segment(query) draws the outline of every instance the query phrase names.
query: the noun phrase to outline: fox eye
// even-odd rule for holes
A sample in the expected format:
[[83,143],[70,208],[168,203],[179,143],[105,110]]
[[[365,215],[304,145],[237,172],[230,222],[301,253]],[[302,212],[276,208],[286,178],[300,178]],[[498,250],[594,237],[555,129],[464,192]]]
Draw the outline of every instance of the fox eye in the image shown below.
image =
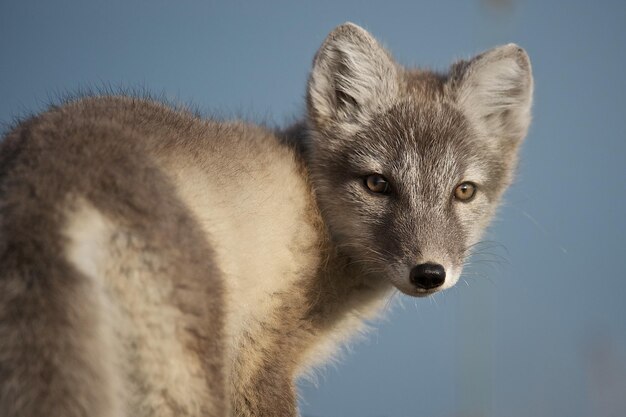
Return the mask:
[[464,182],[456,186],[454,193],[455,198],[460,201],[467,202],[471,200],[475,195],[477,188],[475,184],[471,182]]
[[377,193],[388,194],[391,190],[389,183],[382,175],[377,174],[373,174],[365,177],[365,184],[370,191]]

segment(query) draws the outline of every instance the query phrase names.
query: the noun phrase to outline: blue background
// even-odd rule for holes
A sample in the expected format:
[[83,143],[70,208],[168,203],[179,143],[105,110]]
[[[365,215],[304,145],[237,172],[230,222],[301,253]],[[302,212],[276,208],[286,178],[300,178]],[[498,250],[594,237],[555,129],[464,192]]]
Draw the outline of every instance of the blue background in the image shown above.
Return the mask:
[[443,69],[455,58],[466,57],[498,44],[514,41],[526,48],[532,59],[536,84],[534,122],[526,143],[516,184],[511,188],[482,255],[478,255],[462,282],[454,289],[427,299],[413,300],[402,295],[366,340],[354,344],[340,362],[320,372],[317,384],[301,382],[301,409],[304,416],[437,416],[626,416],[626,222],[624,218],[626,202],[626,77],[626,1],[604,1],[390,1],[242,2],[182,1],[0,1],[0,122],[44,108],[51,97],[89,87],[116,86],[143,88],[177,101],[196,103],[206,113],[283,124],[303,113],[305,85],[312,57],[329,30],[348,19],[363,26],[388,46],[401,63]]

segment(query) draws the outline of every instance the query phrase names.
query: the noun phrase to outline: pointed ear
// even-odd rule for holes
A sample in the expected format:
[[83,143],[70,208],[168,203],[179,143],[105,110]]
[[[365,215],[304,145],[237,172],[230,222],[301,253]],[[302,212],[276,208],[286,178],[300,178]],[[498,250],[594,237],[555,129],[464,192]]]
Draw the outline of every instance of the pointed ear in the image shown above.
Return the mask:
[[533,81],[530,61],[526,51],[514,44],[510,44],[492,49],[468,61],[461,61],[452,66],[450,80],[451,86],[458,102],[468,116],[484,126],[486,134],[501,141],[501,145],[517,145],[526,135],[531,119],[530,111],[532,102]]
[[315,57],[308,85],[307,103],[309,115],[318,128],[331,126],[349,129],[368,120],[373,114],[386,108],[395,97],[398,91],[397,66],[390,56],[367,31],[352,23],[345,23],[332,31],[325,40]]

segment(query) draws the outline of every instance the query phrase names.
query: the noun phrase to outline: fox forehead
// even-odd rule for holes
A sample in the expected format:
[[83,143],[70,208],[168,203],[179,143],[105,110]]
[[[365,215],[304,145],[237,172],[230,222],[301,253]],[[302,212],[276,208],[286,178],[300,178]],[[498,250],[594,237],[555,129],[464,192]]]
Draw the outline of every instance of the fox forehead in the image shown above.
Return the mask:
[[434,171],[450,171],[454,166],[456,170],[465,170],[465,161],[472,159],[474,153],[480,154],[482,148],[464,115],[448,103],[417,103],[411,100],[399,102],[386,111],[372,118],[369,124],[357,133],[354,140],[348,142],[342,156],[356,169],[372,172],[381,172],[400,169],[412,169]]

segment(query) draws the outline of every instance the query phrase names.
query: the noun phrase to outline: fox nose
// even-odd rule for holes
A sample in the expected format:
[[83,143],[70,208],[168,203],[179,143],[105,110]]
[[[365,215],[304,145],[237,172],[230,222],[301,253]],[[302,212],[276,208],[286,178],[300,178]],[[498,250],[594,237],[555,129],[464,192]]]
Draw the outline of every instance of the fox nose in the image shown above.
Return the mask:
[[444,283],[446,274],[443,266],[438,264],[426,263],[415,266],[410,273],[410,280],[417,288],[428,290],[433,289],[440,286]]

